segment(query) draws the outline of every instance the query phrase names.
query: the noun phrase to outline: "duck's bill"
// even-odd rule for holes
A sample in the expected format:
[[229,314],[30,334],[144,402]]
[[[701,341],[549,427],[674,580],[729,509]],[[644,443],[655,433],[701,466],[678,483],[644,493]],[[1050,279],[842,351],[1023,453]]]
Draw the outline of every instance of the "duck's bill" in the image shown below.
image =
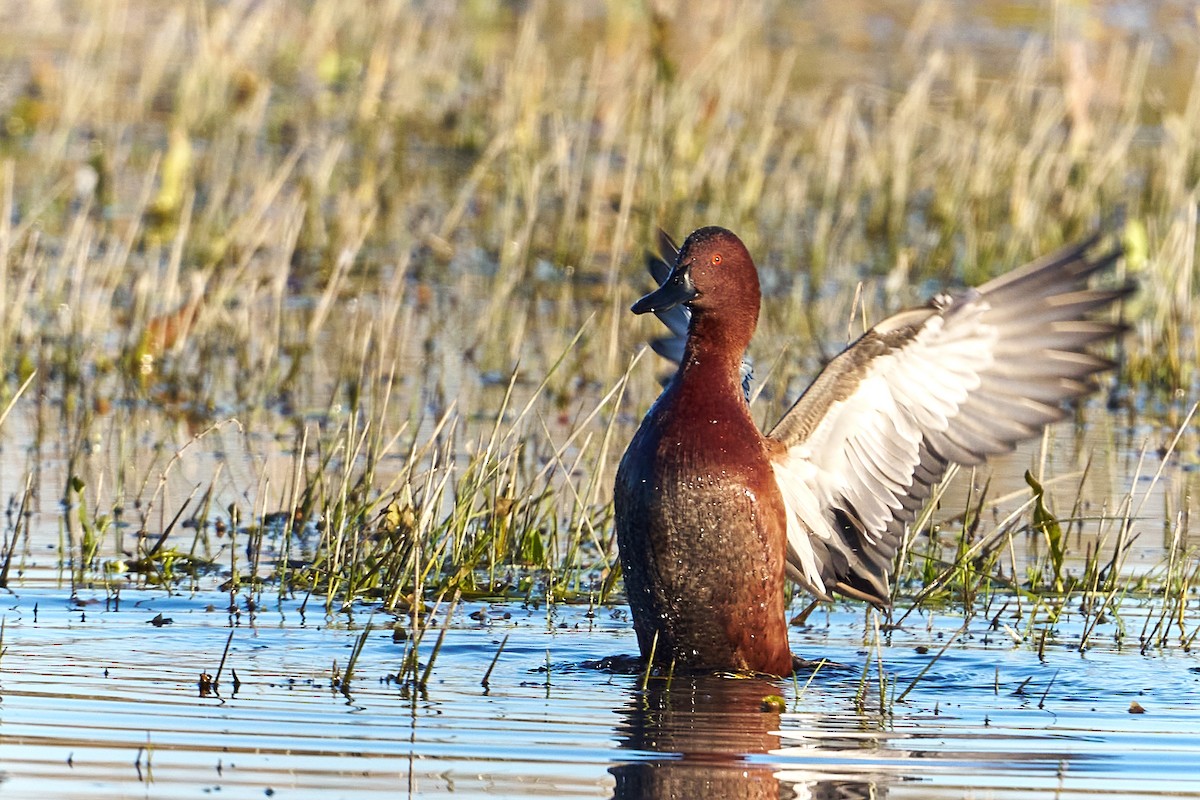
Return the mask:
[[659,288],[637,301],[631,308],[632,312],[636,314],[665,311],[677,305],[690,301],[697,296],[697,291],[686,270],[675,269]]

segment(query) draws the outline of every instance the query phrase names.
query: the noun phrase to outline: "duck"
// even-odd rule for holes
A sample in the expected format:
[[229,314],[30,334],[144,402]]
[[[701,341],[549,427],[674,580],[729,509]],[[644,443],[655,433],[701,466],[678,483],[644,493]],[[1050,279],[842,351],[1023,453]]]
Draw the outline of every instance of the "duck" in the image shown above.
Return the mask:
[[792,581],[819,601],[841,596],[888,608],[894,562],[907,530],[951,465],[975,465],[1040,435],[1046,425],[1066,416],[1068,405],[1095,391],[1098,377],[1115,363],[1097,351],[1127,330],[1112,309],[1135,290],[1133,282],[1094,288],[1091,277],[1113,270],[1123,251],[1103,230],[970,290],[940,293],[925,304],[884,318],[832,358],[774,426],[762,432],[750,413],[743,358],[757,326],[762,296],[757,268],[741,238],[725,228],[707,225],[692,232],[680,246],[660,231],[659,286],[632,305],[633,314],[657,314],[677,335],[654,348],[679,364],[638,427],[619,463],[614,484],[614,522],[625,591],[643,661],[679,671],[790,674],[795,663],[788,639],[786,581]]

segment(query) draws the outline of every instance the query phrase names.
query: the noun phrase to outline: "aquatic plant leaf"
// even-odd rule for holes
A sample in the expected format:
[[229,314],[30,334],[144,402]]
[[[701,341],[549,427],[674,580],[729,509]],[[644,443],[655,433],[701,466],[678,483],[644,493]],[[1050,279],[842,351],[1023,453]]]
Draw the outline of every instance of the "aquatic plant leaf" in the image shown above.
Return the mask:
[[1028,469],[1025,473],[1025,480],[1033,491],[1035,504],[1033,510],[1033,528],[1043,533],[1048,541],[1054,585],[1055,592],[1063,592],[1063,578],[1062,574],[1065,551],[1063,532],[1058,520],[1046,506],[1043,487]]

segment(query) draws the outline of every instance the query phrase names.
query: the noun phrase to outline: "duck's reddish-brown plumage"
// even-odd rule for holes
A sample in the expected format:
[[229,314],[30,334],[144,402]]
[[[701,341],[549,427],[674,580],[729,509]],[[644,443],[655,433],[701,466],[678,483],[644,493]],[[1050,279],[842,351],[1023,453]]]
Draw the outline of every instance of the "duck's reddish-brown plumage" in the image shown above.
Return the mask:
[[686,325],[686,345],[673,338],[657,342],[656,351],[680,362],[678,371],[642,423],[620,463],[615,488],[616,529],[629,601],[642,655],[687,670],[745,670],[784,675],[791,667],[783,600],[785,575],[822,599],[835,592],[883,606],[889,602],[892,564],[907,526],[950,464],[976,464],[1039,434],[1042,426],[1064,416],[1063,404],[1093,391],[1095,375],[1112,365],[1092,347],[1117,338],[1124,328],[1104,315],[1134,287],[1089,288],[1089,278],[1108,270],[1120,256],[1120,247],[1095,252],[1104,238],[1098,234],[959,295],[941,295],[924,308],[901,312],[880,322],[833,361],[765,437],[753,423],[741,381],[741,360],[757,323],[760,295],[756,267],[739,238],[722,228],[703,228],[691,234],[678,252],[664,235],[662,248],[674,257],[668,274],[659,264],[660,287],[633,305],[634,313],[656,312],[677,337]]
[[[750,415],[741,389],[740,362],[757,322],[760,295],[756,270],[742,244],[719,229],[700,229],[685,244],[697,295],[691,300],[692,324],[680,369],[645,418],[619,466],[615,490],[616,525],[626,587],[641,651],[683,669],[736,669],[783,675],[791,669],[784,610],[786,532],[783,501],[770,469],[768,446]],[[720,287],[719,302],[705,292]]]

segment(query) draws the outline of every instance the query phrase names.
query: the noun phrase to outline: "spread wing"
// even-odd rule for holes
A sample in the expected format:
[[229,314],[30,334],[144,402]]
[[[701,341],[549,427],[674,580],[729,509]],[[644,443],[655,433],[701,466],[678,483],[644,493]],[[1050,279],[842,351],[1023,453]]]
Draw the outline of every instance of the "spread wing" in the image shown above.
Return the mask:
[[1119,248],[1095,254],[1101,239],[1099,234],[957,296],[941,295],[924,308],[903,311],[881,322],[834,359],[767,436],[783,445],[772,465],[788,511],[788,576],[823,599],[833,591],[885,605],[889,602],[889,575],[904,532],[950,464],[976,465],[990,455],[1011,451],[1017,442],[1038,436],[1043,426],[1064,416],[1064,403],[1092,392],[1095,375],[1113,364],[1092,352],[1092,345],[1116,338],[1125,328],[1098,315],[1134,290],[1132,284],[1110,289],[1088,288],[1089,277],[1112,266],[1122,253]]
[[[691,316],[690,310],[682,303],[665,310],[657,310],[653,312],[670,331],[670,335],[651,340],[650,345],[653,351],[677,366],[682,362]],[[646,266],[656,284],[660,286],[666,281],[679,251],[678,247],[671,237],[663,230],[659,229],[657,234],[659,254],[648,252],[646,256]],[[745,398],[749,401],[753,368],[749,359],[744,358],[741,365],[742,386]]]
[[[685,305],[679,304],[668,309],[654,312],[657,317],[670,331],[671,335],[658,338],[651,341],[651,347],[657,354],[678,365],[682,360],[691,313]],[[667,233],[658,229],[658,254],[648,252],[646,256],[647,268],[658,287],[665,282],[671,271],[671,267],[679,253],[679,248]]]

